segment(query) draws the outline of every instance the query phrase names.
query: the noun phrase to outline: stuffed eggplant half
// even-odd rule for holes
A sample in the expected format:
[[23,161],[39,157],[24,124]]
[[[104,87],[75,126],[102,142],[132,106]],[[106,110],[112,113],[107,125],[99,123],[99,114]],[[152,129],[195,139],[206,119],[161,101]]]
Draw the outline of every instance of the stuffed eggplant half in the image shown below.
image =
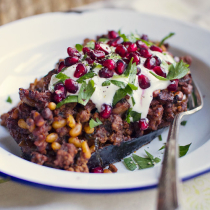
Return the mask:
[[[110,31],[106,34],[98,37],[94,40],[85,39],[83,45],[79,44],[67,48],[68,57],[59,60],[54,69],[42,78],[31,83],[28,89],[19,88],[20,103],[10,111],[1,116],[1,124],[6,127],[12,136],[21,148],[23,158],[32,162],[42,165],[59,169],[77,172],[103,172],[103,170],[93,170],[97,167],[103,167],[119,161],[156,137],[173,121],[175,115],[187,110],[188,94],[192,92],[191,77],[189,67],[191,60],[190,56],[182,57],[174,57],[168,50],[168,44],[163,43],[165,39],[160,42],[151,42],[146,35],[131,34],[127,35],[114,31]],[[116,168],[111,165],[110,172],[117,172]]]

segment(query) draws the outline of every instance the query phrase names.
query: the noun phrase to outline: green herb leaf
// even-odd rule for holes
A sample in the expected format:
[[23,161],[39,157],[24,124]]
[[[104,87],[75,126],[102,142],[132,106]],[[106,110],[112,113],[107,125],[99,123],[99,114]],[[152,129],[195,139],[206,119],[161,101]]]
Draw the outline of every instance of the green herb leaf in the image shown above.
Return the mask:
[[130,114],[130,115],[133,119],[133,122],[139,121],[141,118],[141,113],[139,113],[135,111],[131,111]]
[[139,88],[134,85],[130,83],[128,83],[128,86],[133,90],[137,90]]
[[56,108],[60,108],[61,106],[65,104],[74,102],[78,102],[78,96],[76,95],[70,95],[66,97],[66,98],[56,105]]
[[157,79],[165,81],[167,81],[169,80],[165,78],[158,75],[152,71],[149,71],[152,75],[156,77]]
[[132,110],[132,108],[129,108],[127,112],[126,119],[124,120],[128,123],[130,123],[130,117],[131,117],[130,113]]
[[181,124],[183,126],[185,126],[187,123],[187,121],[182,121]]
[[133,57],[132,57],[124,73],[122,74],[126,77],[128,77],[130,73],[131,68],[133,60]]
[[107,80],[103,82],[102,85],[103,86],[108,86],[112,83],[108,80]]
[[135,162],[138,164],[139,168],[139,169],[143,169],[153,167],[154,165],[151,160],[150,158],[144,158],[134,154],[132,154],[132,156]]
[[109,40],[108,38],[101,38],[97,41],[101,42],[105,42]]
[[158,137],[160,142],[161,140],[162,142],[162,136],[160,135]]
[[137,71],[137,67],[135,61],[132,65],[131,63],[131,67],[129,73],[129,83],[134,84],[135,84],[136,77]]
[[165,149],[165,145],[163,145],[158,151]]
[[111,83],[121,88],[125,88],[126,86],[126,84],[124,82],[116,80],[110,80]]
[[154,158],[154,156],[149,153],[149,152],[145,150],[145,151],[147,155],[150,159],[151,160],[155,159]]
[[84,80],[92,78],[97,75],[98,74],[96,74],[93,72],[89,72],[87,73],[79,78],[80,79],[75,80],[79,83],[83,83],[84,81]]
[[119,101],[127,95],[127,91],[124,89],[121,88],[117,90],[113,98],[113,106]]
[[164,42],[166,40],[176,34],[174,33],[170,33],[170,34],[163,38],[159,44],[160,47]]
[[83,48],[84,47],[80,44],[76,44],[75,47],[79,52],[81,52]]
[[184,146],[179,146],[179,157],[181,157],[185,156],[188,151],[190,146],[191,146],[192,143],[189,144]]
[[124,42],[126,42],[130,41],[128,37],[124,34],[119,34],[120,37],[122,37]]
[[9,95],[6,101],[7,102],[12,104],[12,100],[10,96]]
[[85,106],[88,102],[90,98],[94,92],[95,91],[94,82],[95,81],[91,80],[88,83],[88,84],[85,82],[83,82],[81,87],[79,91],[78,98],[78,103],[79,103]]
[[82,59],[83,62],[87,57],[87,54],[85,54]]
[[124,164],[126,167],[128,169],[132,171],[134,171],[137,167],[135,163],[131,157],[127,157],[129,158],[124,158],[123,160]]
[[134,97],[132,96],[131,98],[133,106],[136,104]]
[[100,68],[104,67],[100,64],[93,63],[93,65],[92,70],[96,68]]
[[95,47],[95,42],[93,41],[91,41],[87,43],[86,46],[87,47],[91,48],[92,49],[96,48]]
[[116,61],[117,60],[121,59],[121,56],[115,53],[112,53],[108,55],[107,58],[108,59],[112,59]]
[[147,40],[140,39],[140,41],[141,41],[147,45],[149,47],[154,44],[151,42],[145,41]]
[[89,121],[89,125],[91,129],[102,124],[104,124],[98,119],[100,118],[96,118],[96,122],[94,119],[92,119]]
[[55,77],[63,82],[67,79],[71,78],[61,72],[59,73],[55,76]]

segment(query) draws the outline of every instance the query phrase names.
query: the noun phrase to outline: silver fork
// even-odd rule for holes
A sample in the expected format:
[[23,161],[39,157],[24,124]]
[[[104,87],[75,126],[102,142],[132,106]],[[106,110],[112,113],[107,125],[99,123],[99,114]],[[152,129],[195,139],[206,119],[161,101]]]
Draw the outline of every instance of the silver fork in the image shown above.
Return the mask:
[[165,151],[163,161],[162,168],[159,180],[158,191],[157,210],[177,210],[181,208],[180,203],[179,194],[178,196],[179,191],[178,191],[180,183],[181,183],[178,177],[177,166],[178,156],[179,152],[178,143],[178,133],[181,119],[184,115],[188,115],[193,114],[198,111],[202,109],[203,105],[203,99],[200,91],[193,81],[193,90],[192,94],[188,96],[188,111],[180,113],[181,114],[176,115],[173,121],[170,126],[169,130],[168,137],[165,147]]

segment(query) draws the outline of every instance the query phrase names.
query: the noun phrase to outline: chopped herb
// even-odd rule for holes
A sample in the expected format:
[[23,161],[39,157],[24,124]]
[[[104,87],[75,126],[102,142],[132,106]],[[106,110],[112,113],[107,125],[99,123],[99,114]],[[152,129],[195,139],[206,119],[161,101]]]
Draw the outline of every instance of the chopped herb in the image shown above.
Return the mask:
[[151,42],[149,42],[143,39],[140,39],[140,41],[141,41],[147,45],[149,47],[154,44]]
[[159,44],[159,46],[163,45],[164,41],[173,36],[174,35],[176,34],[174,33],[170,33],[170,34],[163,38]]
[[119,89],[115,92],[114,98],[113,96],[113,105],[114,105],[123,98],[127,95],[127,91],[124,89],[121,88]]
[[124,158],[123,160],[124,164],[126,167],[128,169],[132,171],[134,171],[137,167],[135,163],[131,157],[127,157],[129,158]]
[[89,125],[91,129],[102,124],[104,124],[98,119],[100,118],[96,118],[96,122],[94,119],[92,119],[89,121]]
[[128,77],[130,73],[131,68],[133,60],[133,57],[132,57],[124,73],[122,74],[126,77]]
[[6,101],[7,102],[12,104],[12,100],[10,96],[9,95]]
[[135,101],[134,97],[132,96],[131,98],[133,106],[134,106],[136,102]]
[[79,83],[83,83],[84,81],[84,80],[92,78],[97,75],[98,74],[96,74],[93,72],[89,72],[87,73],[79,78],[80,79],[75,80]]
[[93,64],[92,70],[96,68],[100,68],[104,67],[100,64],[94,63]]
[[119,34],[120,37],[123,38],[124,43],[125,42],[129,42],[130,41],[128,37],[124,34]]
[[167,81],[169,80],[165,78],[156,74],[156,73],[153,72],[155,71],[149,71],[152,75],[156,77],[157,79],[165,81]]
[[112,53],[105,58],[109,59],[112,59],[116,61],[117,60],[121,59],[121,56],[115,53]]
[[187,121],[182,121],[181,124],[183,126],[185,126],[187,123]]
[[87,57],[87,54],[85,54],[82,59],[83,62]]
[[134,85],[130,83],[128,83],[128,86],[133,90],[137,90],[139,88]]
[[78,98],[78,103],[79,103],[85,106],[88,102],[90,98],[94,92],[95,91],[94,82],[95,81],[91,80],[88,83],[88,85],[85,81],[83,82],[81,87],[79,91]]
[[63,82],[67,79],[71,78],[61,72],[59,73],[55,76],[55,77]]
[[74,102],[78,102],[78,96],[76,95],[70,95],[66,97],[66,98],[56,105],[56,108],[60,108],[61,106],[65,104]]
[[162,136],[160,134],[158,137],[159,141],[162,141]]
[[130,122],[130,117],[134,118],[133,119],[133,122],[139,121],[141,118],[141,113],[135,112],[137,111],[132,111],[132,108],[130,108],[127,112],[126,120],[129,124]]
[[164,145],[157,151],[163,150],[165,147],[165,145]]
[[97,41],[101,42],[105,42],[109,40],[108,38],[101,38]]
[[130,123],[130,117],[131,117],[130,113],[132,110],[132,108],[129,108],[127,112],[126,119],[124,120],[128,123]]
[[129,73],[129,83],[134,84],[136,79],[137,69],[137,67],[135,61],[132,65],[131,63],[131,67]]
[[76,44],[75,47],[79,52],[81,52],[83,48],[84,47],[80,44]]
[[115,80],[110,80],[111,83],[121,88],[125,88],[126,86],[126,84],[124,82]]
[[103,86],[108,86],[112,83],[108,80],[107,80],[103,82],[102,85]]
[[95,47],[95,42],[93,41],[91,41],[87,43],[86,46],[87,47],[91,48],[92,49],[96,48]]

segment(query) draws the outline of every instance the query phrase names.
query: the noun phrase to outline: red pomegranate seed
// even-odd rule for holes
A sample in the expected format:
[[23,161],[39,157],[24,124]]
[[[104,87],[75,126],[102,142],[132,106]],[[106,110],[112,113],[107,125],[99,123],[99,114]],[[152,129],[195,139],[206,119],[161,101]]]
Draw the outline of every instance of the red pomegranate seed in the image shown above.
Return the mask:
[[57,83],[54,88],[54,92],[55,91],[53,95],[53,98],[56,103],[58,103],[62,101],[62,100],[66,98],[66,89],[63,83]]
[[103,51],[95,50],[93,51],[91,51],[90,55],[92,59],[97,60],[97,59],[101,59],[105,57],[105,53]]
[[78,63],[79,59],[78,57],[74,56],[73,57],[69,57],[65,58],[64,63],[65,66],[70,66],[75,64]]
[[163,52],[161,48],[154,45],[153,44],[150,48],[150,50],[155,51],[161,52],[162,53]]
[[151,57],[147,58],[144,64],[144,68],[145,67],[149,69],[153,69],[155,66],[159,66],[161,63],[160,59],[156,56]]
[[149,126],[149,120],[146,118],[142,118],[139,122],[139,128],[142,130],[146,130]]
[[140,51],[139,49],[140,56],[145,57],[143,58],[148,58],[152,56],[152,55],[149,51],[149,50],[144,48],[140,48]]
[[141,69],[138,65],[137,67],[137,71],[136,75],[139,75],[141,73]]
[[173,79],[175,80],[172,80],[170,85],[167,87],[168,91],[176,91],[178,87],[178,84],[179,80],[177,79]]
[[115,31],[111,30],[113,31],[108,31],[108,37],[109,39],[113,39],[119,36],[119,34]]
[[64,64],[64,61],[61,61],[58,66],[58,68],[57,72],[59,73],[62,69],[66,67]]
[[157,66],[153,68],[153,71],[158,75],[166,78],[166,73],[164,69],[165,68],[159,67],[161,66]]
[[123,39],[121,37],[117,37],[112,40],[108,41],[107,45],[108,43],[110,46],[114,46],[115,47],[119,44],[123,43]]
[[127,54],[127,50],[125,46],[121,44],[119,46],[118,44],[115,50],[115,52],[121,56],[121,57],[125,57]]
[[67,52],[70,57],[75,56],[80,57],[81,55],[75,48],[69,47],[67,48]]
[[107,44],[99,43],[100,42],[95,42],[95,50],[99,50],[105,52],[106,56],[107,55],[111,52],[111,50]]
[[74,75],[74,77],[78,78],[82,76],[87,73],[87,69],[85,65],[81,63],[79,63],[76,68]]
[[105,118],[109,118],[109,116],[110,116],[112,111],[112,107],[110,105],[104,104],[101,106],[101,110],[100,115],[101,117],[107,119]]
[[156,61],[157,66],[160,66],[161,62],[161,60],[156,56],[153,57],[157,60]]
[[136,43],[137,47],[141,49],[141,48],[148,49],[149,49],[147,45],[143,42],[141,40],[137,40]]
[[89,171],[92,173],[103,173],[103,168],[99,166],[100,167],[93,168]]
[[141,39],[146,40],[144,41],[149,41],[148,36],[149,35],[143,34],[141,37]]
[[132,58],[133,58],[132,64],[133,63],[134,63],[135,61],[136,65],[140,64],[140,58],[137,54],[136,52],[130,52],[132,53],[128,54],[127,58],[129,61],[129,63]]
[[85,47],[82,49],[84,54],[90,55],[91,49],[87,47]]
[[145,89],[149,88],[151,84],[150,85],[150,81],[147,76],[146,76],[142,74],[138,76],[138,79],[139,85],[141,89]]
[[106,59],[108,60],[103,61],[103,66],[108,68],[109,70],[113,70],[114,69],[116,64],[114,60],[110,59]]
[[137,51],[137,45],[134,43],[130,43],[132,44],[129,44],[127,48],[128,52],[133,52]]
[[88,57],[89,58],[84,59],[89,63],[87,64],[93,64],[94,63],[94,59],[93,61],[92,59]]
[[115,71],[109,70],[110,69],[103,67],[105,68],[102,68],[99,72],[99,76],[102,78],[111,78],[113,76],[114,72]]
[[65,86],[66,90],[70,93],[76,93],[78,90],[78,83],[72,79],[66,79],[65,82]]
[[119,75],[123,74],[126,69],[127,65],[123,60],[118,60],[116,64],[115,72]]

